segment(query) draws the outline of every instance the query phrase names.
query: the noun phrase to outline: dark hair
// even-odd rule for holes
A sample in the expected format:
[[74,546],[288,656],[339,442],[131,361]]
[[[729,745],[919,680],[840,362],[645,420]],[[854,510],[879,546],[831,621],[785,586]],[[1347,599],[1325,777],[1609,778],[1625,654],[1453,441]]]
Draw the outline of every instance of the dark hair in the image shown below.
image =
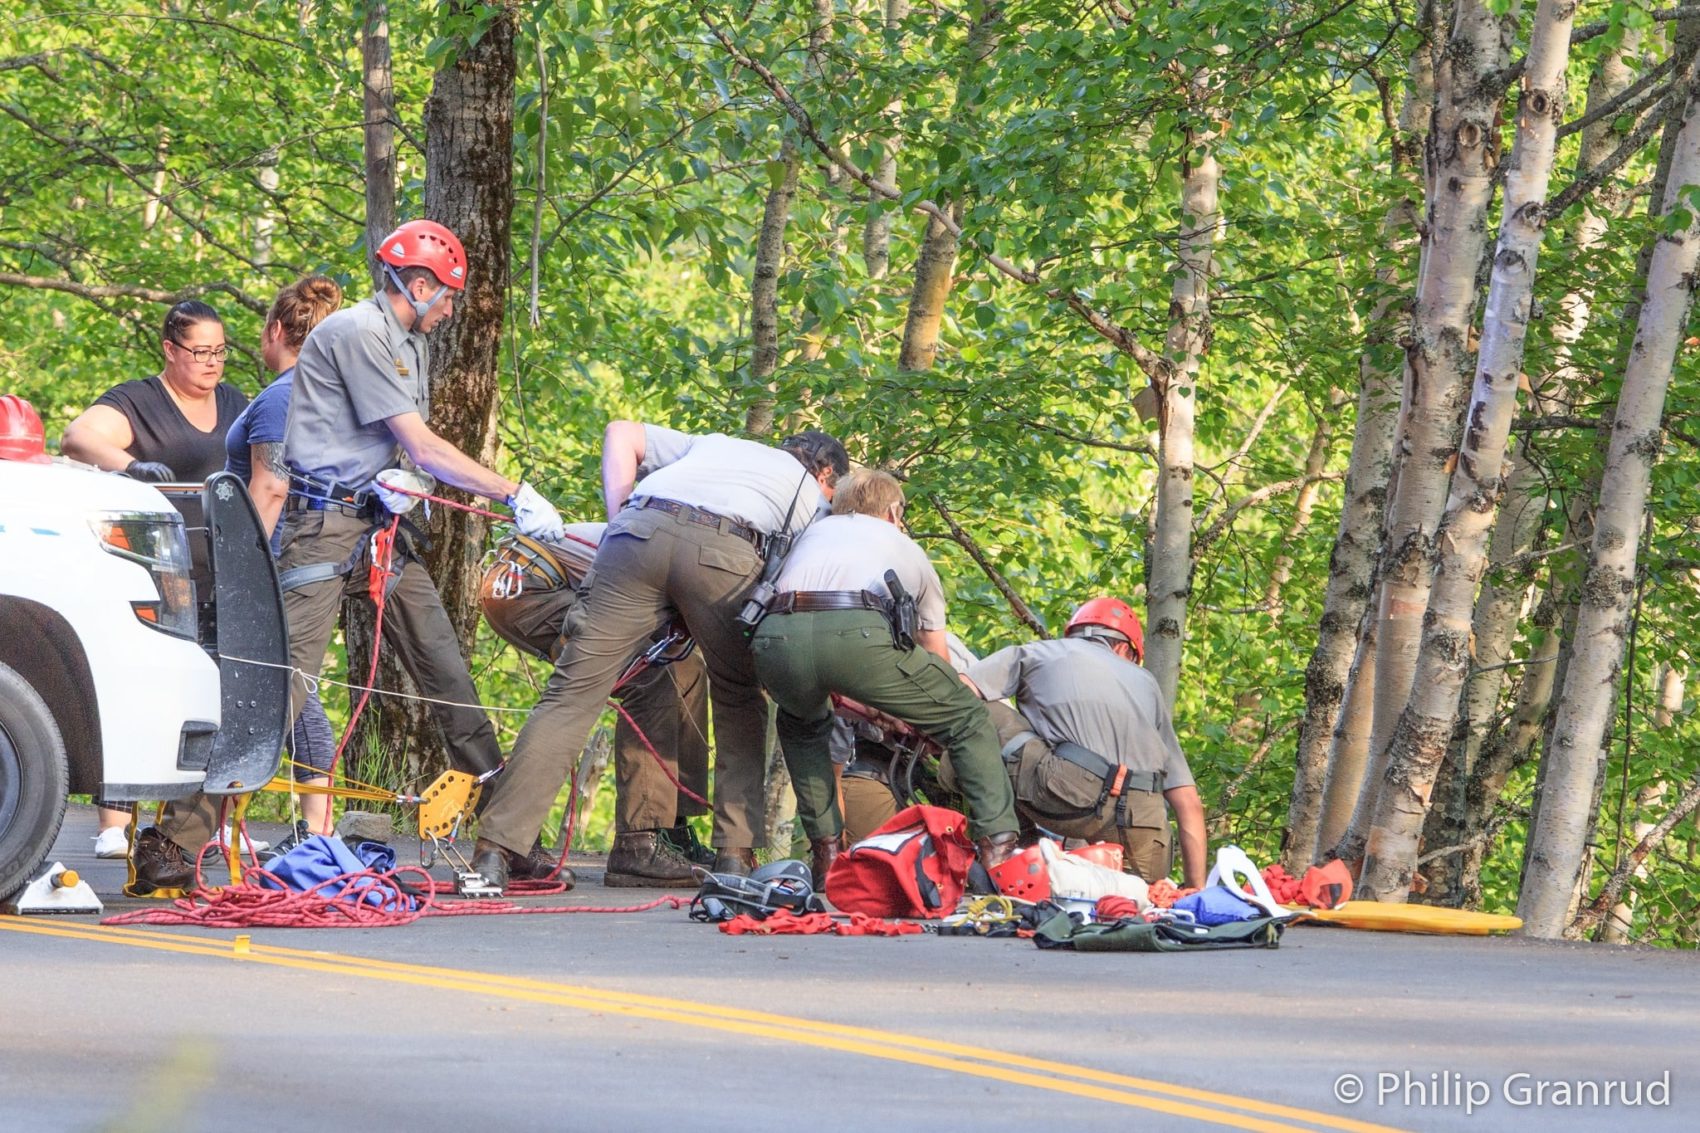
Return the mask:
[[222,325],[222,321],[216,311],[206,303],[196,300],[183,300],[172,306],[168,312],[164,321],[162,336],[164,340],[179,343],[181,336],[192,326],[203,321],[211,321]]
[[338,309],[342,302],[342,289],[335,281],[321,274],[308,274],[279,291],[266,317],[265,324],[267,328],[275,324],[283,327],[285,344],[292,350],[299,351],[309,331],[324,318]]
[[[410,288],[414,281],[422,279],[436,286],[447,286],[429,267],[414,265],[397,268],[392,267],[384,273],[384,288],[386,292],[399,294]],[[395,281],[396,276],[401,280],[402,286],[397,288]]]
[[781,449],[790,453],[811,473],[828,472],[828,485],[835,485],[839,477],[847,473],[849,469],[849,459],[843,444],[832,436],[818,430],[811,429],[785,439],[780,445]]

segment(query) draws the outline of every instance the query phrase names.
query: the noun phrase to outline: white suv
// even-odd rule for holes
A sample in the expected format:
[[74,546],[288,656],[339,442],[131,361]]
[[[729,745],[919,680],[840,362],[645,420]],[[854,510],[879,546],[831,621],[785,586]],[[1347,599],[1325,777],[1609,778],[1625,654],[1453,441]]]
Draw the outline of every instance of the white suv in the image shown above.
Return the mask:
[[[43,862],[59,830],[69,792],[91,793],[112,800],[166,800],[195,792],[234,794],[259,788],[276,770],[287,718],[287,646],[275,570],[247,493],[236,477],[221,473],[204,486],[169,489],[178,506],[150,485],[62,460],[42,463],[38,457],[0,460],[0,898],[19,888]],[[190,545],[204,542],[206,566],[194,569]],[[210,583],[198,617],[195,573]],[[190,514],[205,527],[186,525],[180,506]]]

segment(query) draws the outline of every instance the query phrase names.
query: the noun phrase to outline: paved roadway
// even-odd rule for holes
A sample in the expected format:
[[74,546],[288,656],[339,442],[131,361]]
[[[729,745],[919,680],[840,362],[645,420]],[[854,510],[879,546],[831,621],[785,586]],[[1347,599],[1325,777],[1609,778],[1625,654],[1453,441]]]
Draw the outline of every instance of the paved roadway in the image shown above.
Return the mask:
[[[1700,1116],[1700,960],[1691,954],[1493,939],[1420,937],[1295,926],[1278,950],[1182,955],[1042,953],[1029,942],[940,938],[729,937],[671,910],[635,914],[442,918],[389,930],[253,930],[245,954],[230,931],[101,928],[93,917],[0,918],[0,1130],[438,1130],[1073,1129],[1694,1129]],[[70,814],[57,853],[110,897],[122,884],[121,864],[92,859],[93,813],[81,807]],[[602,889],[596,860],[583,861],[577,893],[534,903],[631,904],[635,892]],[[1640,1084],[1641,1105],[1595,1104],[1584,1092]],[[1357,1075],[1365,1096],[1349,1105],[1335,1096],[1343,1075]],[[107,913],[143,905],[117,898]]]

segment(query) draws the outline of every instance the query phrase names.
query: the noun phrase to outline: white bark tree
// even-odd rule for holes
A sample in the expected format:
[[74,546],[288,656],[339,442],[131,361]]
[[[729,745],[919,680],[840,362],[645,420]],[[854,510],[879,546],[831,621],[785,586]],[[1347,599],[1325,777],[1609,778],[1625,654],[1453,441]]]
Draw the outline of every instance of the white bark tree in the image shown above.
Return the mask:
[[[1437,781],[1422,840],[1427,847],[1470,846],[1429,860],[1423,867],[1427,902],[1462,907],[1469,899],[1480,860],[1479,839],[1509,768],[1481,761],[1493,731],[1513,660],[1513,645],[1538,564],[1516,565],[1537,546],[1550,497],[1548,472],[1539,465],[1537,437],[1531,433],[1520,438],[1489,552],[1489,574],[1478,597],[1473,630],[1475,664],[1465,688],[1460,723]],[[1608,111],[1636,78],[1630,64],[1640,50],[1642,35],[1638,28],[1625,28],[1621,40],[1600,59],[1588,85],[1581,144],[1575,171],[1579,178],[1604,164],[1628,132],[1621,118]],[[1528,411],[1531,416],[1565,415],[1587,379],[1572,365],[1571,351],[1588,327],[1594,306],[1593,284],[1589,280],[1560,299],[1555,353],[1544,377],[1533,380]],[[1574,254],[1587,256],[1599,248],[1629,195],[1623,180],[1612,176],[1584,201],[1570,241]],[[1536,664],[1549,668],[1556,658],[1556,640],[1533,652],[1522,666],[1513,716],[1544,717],[1553,675],[1535,670]],[[1524,691],[1538,692],[1543,685],[1549,691],[1537,709],[1525,703]],[[1496,778],[1498,786],[1484,792],[1483,777]],[[1504,749],[1501,756],[1517,754],[1517,749]]]
[[[1353,441],[1316,644],[1305,673],[1305,711],[1301,723],[1283,859],[1289,871],[1302,871],[1339,837],[1357,789],[1353,780],[1349,799],[1333,809],[1341,817],[1340,828],[1321,832],[1325,790],[1330,780],[1329,757],[1337,724],[1347,717],[1342,709],[1358,631],[1372,591],[1375,560],[1383,524],[1399,403],[1400,371],[1384,362],[1384,355],[1401,336],[1407,317],[1400,269],[1417,239],[1417,172],[1430,122],[1434,78],[1435,4],[1423,3],[1417,12],[1422,40],[1409,59],[1406,89],[1392,150],[1392,167],[1411,182],[1411,193],[1394,202],[1383,223],[1388,253],[1376,279],[1388,292],[1371,311],[1359,360],[1359,388]],[[1361,751],[1362,743],[1344,746]]]
[[1358,892],[1370,899],[1404,901],[1415,873],[1418,844],[1432,786],[1458,716],[1459,699],[1471,662],[1470,640],[1477,588],[1486,565],[1488,545],[1504,486],[1506,452],[1516,404],[1557,135],[1566,101],[1566,71],[1575,0],[1539,0],[1518,111],[1516,138],[1505,180],[1504,205],[1468,416],[1443,516],[1433,544],[1434,567],[1417,662],[1407,704],[1390,739],[1385,775],[1368,832]]
[[[1451,34],[1436,67],[1436,112],[1425,150],[1426,215],[1413,330],[1407,353],[1403,393],[1379,571],[1379,595],[1374,610],[1373,718],[1367,749],[1358,752],[1338,745],[1331,755],[1329,805],[1323,827],[1337,827],[1340,814],[1332,809],[1350,778],[1361,782],[1350,824],[1334,851],[1349,862],[1359,859],[1379,794],[1388,740],[1410,692],[1428,599],[1435,531],[1443,512],[1472,376],[1470,331],[1477,297],[1476,275],[1487,237],[1486,221],[1499,157],[1498,120],[1505,91],[1496,77],[1507,65],[1519,5],[1515,1],[1500,15],[1484,0],[1461,0],[1455,7]],[[1364,684],[1368,666],[1360,666],[1349,683]]]
[[[1189,134],[1186,155],[1182,163],[1182,222],[1172,289],[1165,352],[1173,367],[1159,390],[1159,445],[1154,528],[1148,554],[1146,653],[1144,664],[1157,680],[1167,703],[1173,706],[1178,684],[1192,569],[1194,440],[1198,377],[1211,337],[1210,289],[1215,275],[1214,246],[1222,219],[1219,206],[1220,170],[1208,136]],[[1202,110],[1211,83],[1207,73],[1196,76],[1191,85],[1195,109]]]
[[[1583,586],[1571,661],[1567,668],[1546,759],[1540,809],[1530,836],[1528,860],[1518,906],[1527,936],[1553,939],[1563,933],[1582,864],[1596,780],[1608,750],[1607,740],[1635,588],[1634,580],[1651,465],[1660,448],[1660,423],[1676,351],[1693,299],[1694,275],[1700,255],[1700,206],[1691,187],[1700,181],[1700,100],[1691,96],[1684,108],[1660,208],[1667,225],[1652,254],[1635,335],[1626,366],[1597,507],[1588,574]],[[1696,77],[1690,62],[1687,78],[1691,90]]]

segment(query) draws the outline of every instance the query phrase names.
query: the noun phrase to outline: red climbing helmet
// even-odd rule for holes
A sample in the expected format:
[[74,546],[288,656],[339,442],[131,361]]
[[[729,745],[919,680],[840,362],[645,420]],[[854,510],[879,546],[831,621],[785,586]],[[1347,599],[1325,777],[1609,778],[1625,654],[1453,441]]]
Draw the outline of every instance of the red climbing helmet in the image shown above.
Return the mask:
[[394,268],[423,267],[433,272],[439,282],[456,291],[464,290],[467,270],[466,256],[460,240],[445,226],[430,220],[414,220],[402,224],[383,241],[376,253],[378,259]]
[[1130,645],[1136,662],[1143,660],[1144,646],[1142,625],[1137,615],[1124,601],[1110,596],[1101,596],[1090,599],[1078,607],[1067,625],[1065,636],[1102,637],[1125,642]]
[[0,395],[0,459],[41,464],[51,463],[46,453],[44,427],[39,415],[30,402],[16,395]]

